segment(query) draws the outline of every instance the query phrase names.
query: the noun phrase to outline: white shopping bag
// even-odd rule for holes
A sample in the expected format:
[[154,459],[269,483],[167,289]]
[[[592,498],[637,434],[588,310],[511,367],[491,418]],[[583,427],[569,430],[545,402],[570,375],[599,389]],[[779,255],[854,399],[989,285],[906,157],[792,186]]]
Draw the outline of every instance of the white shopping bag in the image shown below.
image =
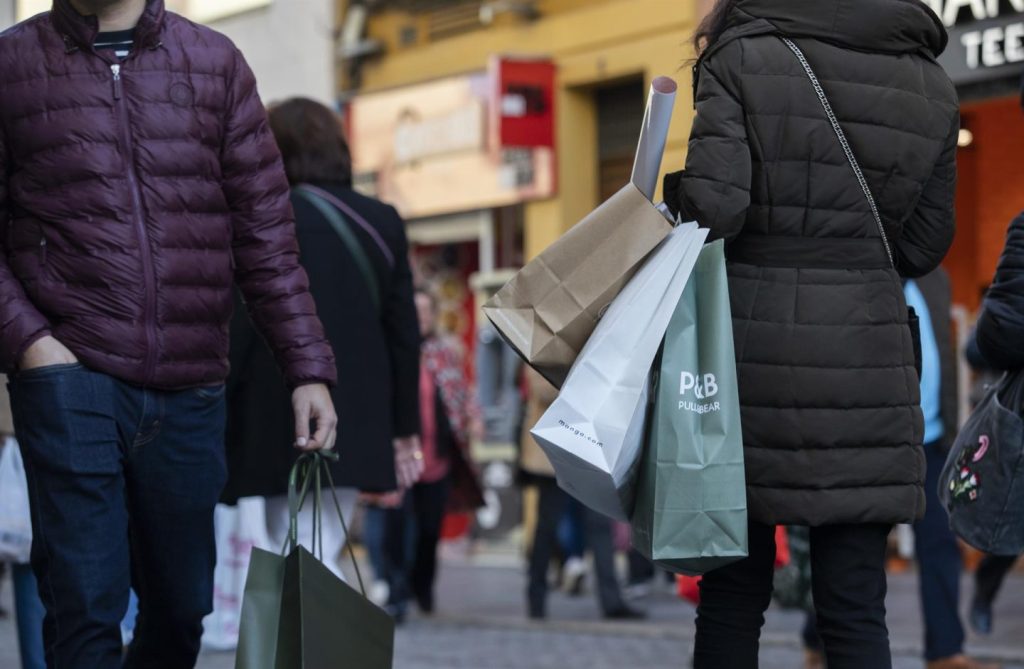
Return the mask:
[[650,372],[669,323],[709,232],[690,223],[677,226],[614,300],[574,364],[558,397],[531,432],[554,466],[560,486],[590,508],[619,520],[627,520],[632,509],[636,474],[641,455]]
[[204,632],[201,645],[211,650],[222,651],[233,650],[237,647],[243,594],[252,550],[256,548],[271,550],[272,546],[267,532],[264,499],[260,497],[241,498],[236,506],[218,505],[215,511],[215,524],[217,560],[214,576],[214,611],[203,620]]
[[15,439],[7,438],[3,442],[0,454],[0,562],[11,562],[22,564],[29,563],[32,538],[31,516],[26,476],[19,447]]

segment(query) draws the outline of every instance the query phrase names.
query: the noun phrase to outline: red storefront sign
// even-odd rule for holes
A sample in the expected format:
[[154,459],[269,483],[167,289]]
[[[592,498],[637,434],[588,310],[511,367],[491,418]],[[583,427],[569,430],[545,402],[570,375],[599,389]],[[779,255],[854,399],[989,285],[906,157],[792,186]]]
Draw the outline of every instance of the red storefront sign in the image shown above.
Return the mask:
[[491,71],[496,90],[496,98],[492,114],[500,148],[535,148],[540,147],[555,148],[555,125],[555,65],[548,60],[507,57],[496,57],[492,63]]

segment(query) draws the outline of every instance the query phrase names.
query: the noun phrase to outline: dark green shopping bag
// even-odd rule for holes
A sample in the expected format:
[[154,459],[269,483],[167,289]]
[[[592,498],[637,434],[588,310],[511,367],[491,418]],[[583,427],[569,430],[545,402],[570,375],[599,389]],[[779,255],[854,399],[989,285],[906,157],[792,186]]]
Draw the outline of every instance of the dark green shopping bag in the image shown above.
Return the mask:
[[[297,541],[297,514],[313,485],[314,489],[314,549],[319,538],[321,473],[325,476],[333,496],[334,487],[325,458],[338,457],[333,454],[310,453],[302,456],[293,468],[289,479],[290,530],[284,556],[257,549],[253,551],[244,594],[236,669],[392,669],[394,624],[390,616],[366,598],[361,576],[356,568],[362,594],[341,580]],[[334,502],[340,517],[341,510],[335,497]]]
[[639,477],[636,505],[631,519],[634,547],[659,566],[676,573],[699,575],[748,556],[745,473],[731,313],[722,240],[704,247],[670,323],[659,362],[655,363],[653,402]]

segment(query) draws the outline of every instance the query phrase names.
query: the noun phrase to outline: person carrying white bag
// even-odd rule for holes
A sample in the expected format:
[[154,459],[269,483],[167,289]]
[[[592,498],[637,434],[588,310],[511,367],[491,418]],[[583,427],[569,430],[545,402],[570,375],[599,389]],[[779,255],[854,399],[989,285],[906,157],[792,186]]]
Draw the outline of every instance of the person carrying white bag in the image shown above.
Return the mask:
[[534,428],[532,434],[554,465],[560,486],[589,507],[617,520],[627,520],[632,510],[635,480],[640,457],[645,422],[650,371],[673,313],[706,239],[707,231],[689,222],[675,229],[613,302],[575,363],[558,397]]
[[218,558],[214,574],[214,611],[204,619],[203,647],[211,650],[222,651],[234,650],[238,643],[244,588],[253,548],[268,550],[274,547],[267,530],[264,497],[246,497],[238,500],[236,505],[217,504],[214,518]]

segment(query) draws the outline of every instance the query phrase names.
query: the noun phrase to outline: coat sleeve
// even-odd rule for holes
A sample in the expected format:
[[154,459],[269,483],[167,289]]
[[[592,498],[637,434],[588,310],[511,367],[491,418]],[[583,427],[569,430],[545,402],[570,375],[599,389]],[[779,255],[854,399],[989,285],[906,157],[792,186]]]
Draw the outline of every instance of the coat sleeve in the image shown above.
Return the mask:
[[1024,369],[1024,212],[1012,224],[1008,233],[1006,247],[1000,260],[994,281],[985,299],[982,312],[978,322],[976,333],[977,346],[981,354],[990,365],[998,369]]
[[680,213],[684,220],[695,220],[702,226],[710,229],[709,240],[721,238],[731,240],[739,234],[743,226],[750,203],[752,164],[743,108],[735,75],[741,55],[741,42],[737,41],[716,53],[711,60],[701,63],[696,74],[698,80],[695,92],[696,115],[691,132],[685,170],[665,177],[665,201]]
[[8,149],[5,135],[0,130],[0,366],[5,371],[16,370],[24,353],[34,342],[51,333],[49,323],[28,298],[21,283],[14,275],[8,263],[6,243],[10,224],[8,178],[9,170]]
[[266,114],[258,95],[254,75],[237,50],[226,106],[226,129],[222,151],[223,190],[232,214],[235,279],[242,292],[253,321],[270,345],[290,387],[313,383],[335,384],[337,375],[333,354],[317,315],[305,272],[299,264],[294,219],[289,197],[289,187],[278,150],[267,121]]
[[897,269],[903,277],[913,278],[924,276],[938,267],[951,247],[955,231],[955,216],[954,201],[957,177],[956,157],[960,115],[956,115],[944,141],[944,146],[931,176],[925,186],[916,207],[904,223],[900,234],[894,245],[893,252]]
[[394,266],[390,291],[383,306],[383,323],[392,365],[393,408],[394,424],[393,429],[395,437],[403,437],[418,434],[420,430],[419,380],[420,370],[420,348],[421,340],[414,296],[413,278],[409,260],[408,242],[400,216],[392,208],[391,212],[398,227]]

